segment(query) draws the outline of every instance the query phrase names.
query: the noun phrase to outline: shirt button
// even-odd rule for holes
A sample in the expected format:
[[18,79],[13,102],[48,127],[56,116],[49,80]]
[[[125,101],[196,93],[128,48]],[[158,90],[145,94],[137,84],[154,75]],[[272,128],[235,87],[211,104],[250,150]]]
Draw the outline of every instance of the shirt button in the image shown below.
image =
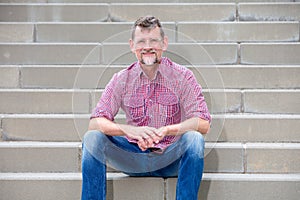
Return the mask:
[[149,98],[148,105],[151,106],[153,105],[153,101],[150,99]]

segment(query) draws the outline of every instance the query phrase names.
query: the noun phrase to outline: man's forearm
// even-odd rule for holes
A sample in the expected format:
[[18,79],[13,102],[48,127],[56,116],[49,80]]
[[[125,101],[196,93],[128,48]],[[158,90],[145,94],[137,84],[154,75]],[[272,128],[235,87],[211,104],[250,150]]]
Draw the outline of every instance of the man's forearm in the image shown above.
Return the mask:
[[200,118],[191,118],[186,120],[185,121],[178,124],[171,125],[167,126],[166,127],[168,131],[168,135],[180,135],[188,131],[197,131],[203,134],[209,133],[208,132],[210,128],[210,122]]
[[96,130],[100,131],[105,134],[108,135],[114,136],[118,136],[125,135],[123,130],[121,127],[122,125],[117,124],[103,117],[99,118],[94,118],[90,120],[88,129],[91,130]]

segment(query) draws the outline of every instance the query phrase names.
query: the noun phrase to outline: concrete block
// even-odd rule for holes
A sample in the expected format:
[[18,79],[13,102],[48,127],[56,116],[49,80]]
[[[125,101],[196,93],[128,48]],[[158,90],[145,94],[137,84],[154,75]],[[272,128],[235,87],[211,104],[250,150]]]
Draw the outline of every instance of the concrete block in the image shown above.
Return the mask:
[[237,53],[238,45],[236,44],[225,43],[221,44],[213,44],[199,43],[195,44],[181,43],[177,43],[175,44],[170,44],[168,50],[165,54],[166,56],[171,58],[174,61],[180,64],[187,65],[207,64],[211,65],[222,64],[233,64],[237,62]]
[[299,22],[208,22],[179,22],[177,26],[178,26],[178,41],[181,42],[241,42],[249,42],[256,41],[254,42],[264,41],[268,42],[273,41],[299,41]]
[[183,4],[169,3],[168,4],[150,3],[152,4],[142,3],[127,4],[125,3],[111,4],[109,8],[110,10],[110,15],[113,21],[135,21],[137,18],[137,16],[143,16],[146,14],[150,14],[158,17],[162,21],[166,21],[170,22],[177,21],[231,21],[235,20],[236,14],[236,6],[234,3],[220,4],[200,4],[202,3],[194,4]]
[[34,38],[34,25],[32,24],[11,23],[0,23],[0,43],[5,42],[33,42]]
[[265,44],[259,43],[261,44],[241,44],[240,50],[241,56],[241,63],[244,64],[274,64],[278,65],[282,64],[289,65],[296,65],[300,63],[300,44],[298,43],[273,43]]
[[0,88],[15,88],[19,86],[19,68],[16,66],[3,66],[1,67],[0,68]]
[[278,142],[300,142],[299,128],[300,128],[300,115],[275,115],[241,114],[234,114],[232,115],[228,114],[223,116],[221,115],[213,115],[210,133],[206,135],[206,141],[213,142],[211,141],[228,142],[271,142],[269,143]]
[[203,94],[205,98],[205,100],[209,109],[210,113],[234,113],[241,112],[242,105],[241,98],[241,91],[237,90],[212,90],[206,91],[208,90],[203,90]]
[[250,113],[267,113],[290,114],[299,114],[300,112],[300,108],[299,104],[300,100],[300,91],[298,90],[245,90],[244,93],[244,111]]
[[243,145],[240,143],[206,143],[204,167],[204,172],[225,173],[242,173],[245,171],[244,166],[244,154]]
[[5,173],[0,175],[1,186],[0,191],[1,198],[6,199],[18,199],[29,200],[36,199],[51,200],[55,199],[74,200],[79,200],[81,195],[81,174],[77,173],[25,173]]
[[108,44],[103,44],[102,49],[102,53],[101,57],[103,58],[102,60],[102,64],[107,65],[119,65],[117,64],[125,65],[123,64],[129,65],[137,60],[135,56],[131,51],[128,43],[120,43],[116,44],[112,43],[106,43]]
[[272,2],[274,3],[242,3],[238,4],[238,9],[239,19],[242,21],[299,21],[300,19],[300,3],[291,2],[289,3],[276,3]]
[[199,82],[203,88],[216,89],[216,88],[220,89],[223,88],[228,89],[232,88],[245,89],[273,89],[277,88],[292,89],[296,89],[300,84],[300,79],[298,78],[300,73],[300,69],[298,65],[292,66],[285,66],[275,65],[267,66],[257,65],[253,66],[239,65],[218,65],[216,66],[196,66],[190,67]]
[[74,114],[78,113],[85,114],[89,113],[89,93],[84,92],[64,91],[50,91],[28,90],[12,90],[8,91],[3,89],[0,93],[1,97],[0,102],[0,113],[7,114],[21,114],[25,113],[40,114],[54,113],[61,114]]
[[2,43],[0,46],[0,63],[3,64],[66,64],[100,64],[100,55],[101,45],[97,44],[84,44],[80,43],[74,44],[23,44],[19,43],[13,44],[6,44]]
[[79,66],[69,65],[58,65],[60,66],[52,65],[45,66],[35,65],[30,66],[25,66],[21,67],[21,72],[22,82],[21,88],[63,88],[67,89],[74,88],[90,89],[105,88],[105,87],[113,75],[115,73],[125,68],[121,66],[107,65],[83,65]]
[[0,142],[0,157],[2,161],[0,164],[0,171],[3,172],[78,172],[79,168],[79,143],[51,143],[29,142]]
[[278,143],[272,144],[266,143],[257,143],[253,144],[246,144],[246,157],[247,173],[300,173],[300,160],[299,156],[300,152],[300,147],[299,143]]
[[130,28],[131,30],[132,23],[113,23],[107,22],[105,23],[98,23],[54,23],[56,24],[43,23],[37,24],[37,41],[40,42],[100,42],[98,43],[105,42],[128,42],[131,33]]
[[[246,200],[261,199],[267,200],[280,199],[286,199],[297,200],[300,193],[298,189],[300,186],[300,178],[298,174],[285,175],[269,174],[271,175],[259,174],[204,174],[203,178],[198,195],[198,199],[215,200],[238,200],[242,199]],[[167,180],[167,199],[171,200],[175,199],[177,178],[171,178]]]
[[126,178],[117,179],[113,180],[113,199],[116,200],[130,200],[134,199],[153,200],[153,199],[158,200],[163,200],[164,198],[164,179],[160,178],[146,178],[146,182],[144,177],[137,178],[129,177],[124,177]]
[[44,141],[67,142],[74,141],[81,142],[84,135],[88,128],[89,118],[90,114],[86,115],[29,115],[7,116],[2,119],[3,120],[2,131],[3,139],[7,140],[36,141]]
[[[36,32],[37,42],[105,42],[103,43],[112,42],[128,42],[131,35],[131,28],[133,24],[132,22],[101,22],[99,23],[54,23],[56,24],[43,23],[37,24]],[[169,42],[175,42],[175,23],[162,23],[165,30],[165,34],[168,35]]]
[[7,22],[69,22],[84,22],[88,21],[93,22],[106,21],[108,18],[108,4],[87,5],[81,4],[28,4],[3,4],[0,8],[0,21]]

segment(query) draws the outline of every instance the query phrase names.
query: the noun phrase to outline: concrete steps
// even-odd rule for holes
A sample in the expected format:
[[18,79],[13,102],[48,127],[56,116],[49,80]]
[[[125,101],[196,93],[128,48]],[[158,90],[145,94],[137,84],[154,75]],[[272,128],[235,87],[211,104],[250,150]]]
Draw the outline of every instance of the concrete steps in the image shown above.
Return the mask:
[[[49,89],[45,90],[31,89],[1,89],[0,93],[2,97],[0,101],[1,105],[0,110],[2,114],[73,114],[89,114],[96,104],[101,95],[102,90],[88,91],[90,90],[63,90]],[[211,90],[203,90],[209,107],[212,113],[249,113],[268,114],[272,113],[277,114],[299,114],[299,109],[297,105],[300,98],[300,89],[286,90],[266,90],[248,89],[244,90],[230,89],[213,89]],[[273,104],[265,105],[265,103],[275,99],[279,100]],[[22,99],[23,103],[19,104],[19,99]],[[257,100],[261,98],[264,100]],[[37,102],[34,104],[31,102]]]
[[[292,173],[300,173],[300,168],[298,164],[300,161],[299,155],[300,151],[300,145],[296,143],[252,143],[228,142],[224,143],[212,142],[207,142],[205,154],[205,172],[216,173],[275,173],[279,174]],[[38,172],[48,172],[64,173],[80,172],[81,156],[81,142],[0,142],[0,158],[5,161],[0,163],[1,172],[9,173],[10,172],[29,172],[33,173]]]
[[[230,22],[164,22],[163,25],[169,38],[169,42],[299,42],[299,22],[295,21],[273,21],[269,22],[263,21],[234,21]],[[0,22],[0,41],[4,43],[7,42],[21,42],[28,43],[32,42],[45,43],[65,43],[80,42],[85,43],[89,42],[93,43],[102,42],[117,42],[119,43],[126,42],[133,22],[43,22]],[[85,30],[83,33],[79,30]]]
[[[213,119],[211,131],[206,137],[207,142],[272,142],[290,142],[297,143],[300,141],[299,130],[300,115],[264,114],[228,114],[226,115],[213,115]],[[16,114],[10,115],[1,115],[1,131],[2,139],[6,141],[44,141],[61,142],[65,141],[74,142],[80,142],[88,124],[89,118],[88,114],[77,115],[69,114]],[[118,115],[116,120],[119,122],[125,122],[124,115]]]
[[[42,65],[0,65],[0,84],[1,90],[8,89],[15,89],[19,88],[24,89],[88,89],[92,90],[97,89],[103,89],[113,74],[127,67],[124,65]],[[203,89],[289,89],[299,89],[300,82],[299,78],[300,69],[300,65],[212,65],[195,65],[191,66],[187,65],[187,67],[193,71],[197,79],[201,84]],[[86,79],[87,75],[90,79]]]
[[[200,188],[199,195],[199,199],[229,200],[234,199],[246,199],[244,200],[261,199],[269,200],[276,199],[285,199],[298,200],[300,178],[299,174],[227,174],[219,173],[220,174],[207,173],[203,174],[203,181]],[[68,200],[80,199],[81,183],[81,175],[77,173],[6,173],[0,175],[1,186],[0,191],[4,199],[19,199],[28,200],[41,198],[41,192],[45,200],[59,199]],[[123,174],[108,173],[108,188],[109,194],[107,197],[108,200],[129,200],[133,199],[154,200],[174,199],[176,179],[147,178],[147,181],[141,181],[141,178],[130,178]],[[136,188],[134,194],[127,192],[131,191],[132,187]]]
[[[156,15],[161,19],[170,43],[168,51],[165,55],[191,69],[202,86],[213,119],[211,132],[206,137],[205,167],[203,180],[199,194],[199,199],[206,200],[298,199],[300,194],[300,162],[299,158],[300,148],[299,130],[300,126],[300,0],[294,0],[207,0],[147,0],[142,2],[135,0],[35,0],[1,0],[0,5],[0,160],[0,199],[7,200],[46,199],[80,199],[81,187],[81,140],[86,130],[90,114],[111,76],[135,60],[127,44],[132,23],[137,17],[147,13]],[[146,178],[131,178],[109,167],[108,172],[108,200],[129,200],[133,199],[152,200],[175,200],[175,191],[176,179]],[[120,112],[117,117],[118,122],[125,122],[124,113]]]

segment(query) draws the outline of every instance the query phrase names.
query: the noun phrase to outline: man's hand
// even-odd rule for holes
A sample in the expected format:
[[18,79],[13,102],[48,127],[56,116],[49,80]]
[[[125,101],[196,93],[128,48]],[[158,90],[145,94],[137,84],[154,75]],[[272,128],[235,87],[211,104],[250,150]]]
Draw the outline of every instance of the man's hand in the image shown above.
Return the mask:
[[121,126],[122,131],[124,132],[126,136],[130,138],[135,139],[138,141],[137,143],[142,150],[144,151],[148,148],[152,147],[156,144],[162,139],[161,136],[162,133],[158,129],[151,127],[146,126],[138,127],[126,125],[125,126]]
[[[168,133],[168,131],[167,127],[162,127],[158,129],[156,129],[155,135],[149,138],[150,140],[137,141],[139,142],[137,143],[141,150],[142,149],[144,151],[154,146],[154,144],[158,144],[160,140],[161,141]],[[152,138],[152,142],[151,140]]]

